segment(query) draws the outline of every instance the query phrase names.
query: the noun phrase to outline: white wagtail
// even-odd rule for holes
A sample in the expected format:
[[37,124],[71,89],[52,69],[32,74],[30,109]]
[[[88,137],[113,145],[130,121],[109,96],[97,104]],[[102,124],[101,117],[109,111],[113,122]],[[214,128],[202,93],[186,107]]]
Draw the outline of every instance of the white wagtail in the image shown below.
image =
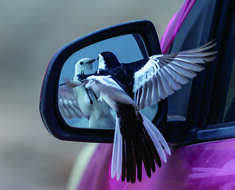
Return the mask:
[[172,94],[179,89],[191,79],[195,77],[196,73],[203,70],[202,64],[211,61],[215,58],[216,52],[211,50],[215,45],[213,41],[198,48],[186,51],[164,55],[160,54],[151,56],[141,60],[127,64],[121,64],[113,52],[103,52],[98,55],[98,69],[96,73],[85,77],[80,84],[74,84],[74,86],[81,86],[93,93],[99,95],[98,102],[105,102],[116,114],[116,118],[114,141],[112,156],[111,173],[112,178],[116,176],[118,181],[122,175],[122,181],[126,180],[134,183],[136,180],[136,174],[139,181],[142,179],[142,163],[143,161],[147,176],[151,178],[151,171],[156,172],[155,163],[160,167],[162,162],[167,162],[167,155],[171,154],[170,150],[164,138],[154,124],[139,111],[142,109],[156,103]]

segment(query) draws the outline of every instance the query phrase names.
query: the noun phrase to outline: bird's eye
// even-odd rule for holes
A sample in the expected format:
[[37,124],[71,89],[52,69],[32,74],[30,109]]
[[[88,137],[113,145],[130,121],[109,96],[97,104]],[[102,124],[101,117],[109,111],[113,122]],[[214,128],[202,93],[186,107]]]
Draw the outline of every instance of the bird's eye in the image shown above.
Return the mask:
[[80,62],[80,65],[83,65],[84,63],[85,62]]

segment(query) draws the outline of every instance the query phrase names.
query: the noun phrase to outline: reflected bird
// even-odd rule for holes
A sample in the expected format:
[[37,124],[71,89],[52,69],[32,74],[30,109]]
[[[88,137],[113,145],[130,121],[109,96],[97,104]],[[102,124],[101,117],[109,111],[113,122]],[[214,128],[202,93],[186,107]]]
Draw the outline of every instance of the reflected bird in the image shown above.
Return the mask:
[[116,114],[116,118],[114,139],[111,168],[111,176],[115,179],[135,183],[137,177],[140,182],[142,179],[142,164],[143,162],[147,176],[151,178],[151,173],[156,171],[155,163],[160,167],[162,161],[167,162],[167,155],[171,154],[170,148],[162,135],[154,124],[139,111],[142,109],[156,103],[172,94],[179,89],[191,79],[195,77],[196,73],[203,70],[202,64],[214,60],[216,52],[210,50],[215,46],[214,42],[210,42],[198,48],[186,51],[164,55],[160,54],[151,56],[141,60],[127,64],[121,64],[113,52],[103,52],[99,54],[98,59],[99,64],[97,73],[85,78],[80,85],[98,95],[98,102],[105,102]]
[[58,92],[59,108],[61,113],[63,117],[68,119],[79,118],[88,118],[88,128],[112,128],[114,125],[114,120],[111,114],[110,109],[106,103],[97,101],[98,97],[94,92],[88,89],[81,85],[83,80],[87,77],[93,74],[97,71],[97,67],[95,63],[96,59],[82,58],[76,62],[73,80],[69,80],[59,86]]

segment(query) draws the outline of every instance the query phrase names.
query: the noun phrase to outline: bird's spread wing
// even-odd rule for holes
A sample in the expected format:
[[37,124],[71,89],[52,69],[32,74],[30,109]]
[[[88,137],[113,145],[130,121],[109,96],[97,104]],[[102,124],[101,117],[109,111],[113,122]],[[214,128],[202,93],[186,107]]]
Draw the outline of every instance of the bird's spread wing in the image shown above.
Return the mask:
[[94,93],[100,94],[99,100],[103,100],[104,101],[115,111],[117,110],[116,105],[117,103],[128,104],[135,106],[135,103],[120,86],[112,79],[110,75],[106,76],[91,76],[86,79],[86,83],[85,87],[94,91]]
[[58,91],[58,103],[61,114],[66,118],[71,119],[77,117],[77,118],[81,118],[83,115],[78,105],[77,101],[76,96],[74,93],[73,88],[75,84],[71,83],[66,83],[63,85],[59,86]]
[[146,64],[139,70],[134,74],[134,82],[133,91],[135,95],[135,101],[139,108],[142,109],[147,106],[154,104],[163,99],[174,93],[175,91],[180,89],[182,85],[186,84],[188,81],[196,76],[196,72],[199,72],[203,70],[203,68],[200,64],[211,61],[215,58],[216,51],[209,51],[215,46],[215,42],[210,42],[198,48],[186,51],[164,55],[157,55],[151,56]]

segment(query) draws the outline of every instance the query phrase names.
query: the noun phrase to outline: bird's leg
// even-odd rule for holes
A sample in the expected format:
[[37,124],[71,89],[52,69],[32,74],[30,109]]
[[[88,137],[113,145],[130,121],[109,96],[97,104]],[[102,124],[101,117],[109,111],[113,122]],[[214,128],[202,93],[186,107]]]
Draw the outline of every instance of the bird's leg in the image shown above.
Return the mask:
[[85,90],[87,94],[90,101],[90,104],[93,104],[92,97],[91,99],[92,94],[90,93],[92,93],[89,89],[85,88]]
[[92,90],[91,94],[92,93],[96,100],[97,102],[98,98],[97,96]]

